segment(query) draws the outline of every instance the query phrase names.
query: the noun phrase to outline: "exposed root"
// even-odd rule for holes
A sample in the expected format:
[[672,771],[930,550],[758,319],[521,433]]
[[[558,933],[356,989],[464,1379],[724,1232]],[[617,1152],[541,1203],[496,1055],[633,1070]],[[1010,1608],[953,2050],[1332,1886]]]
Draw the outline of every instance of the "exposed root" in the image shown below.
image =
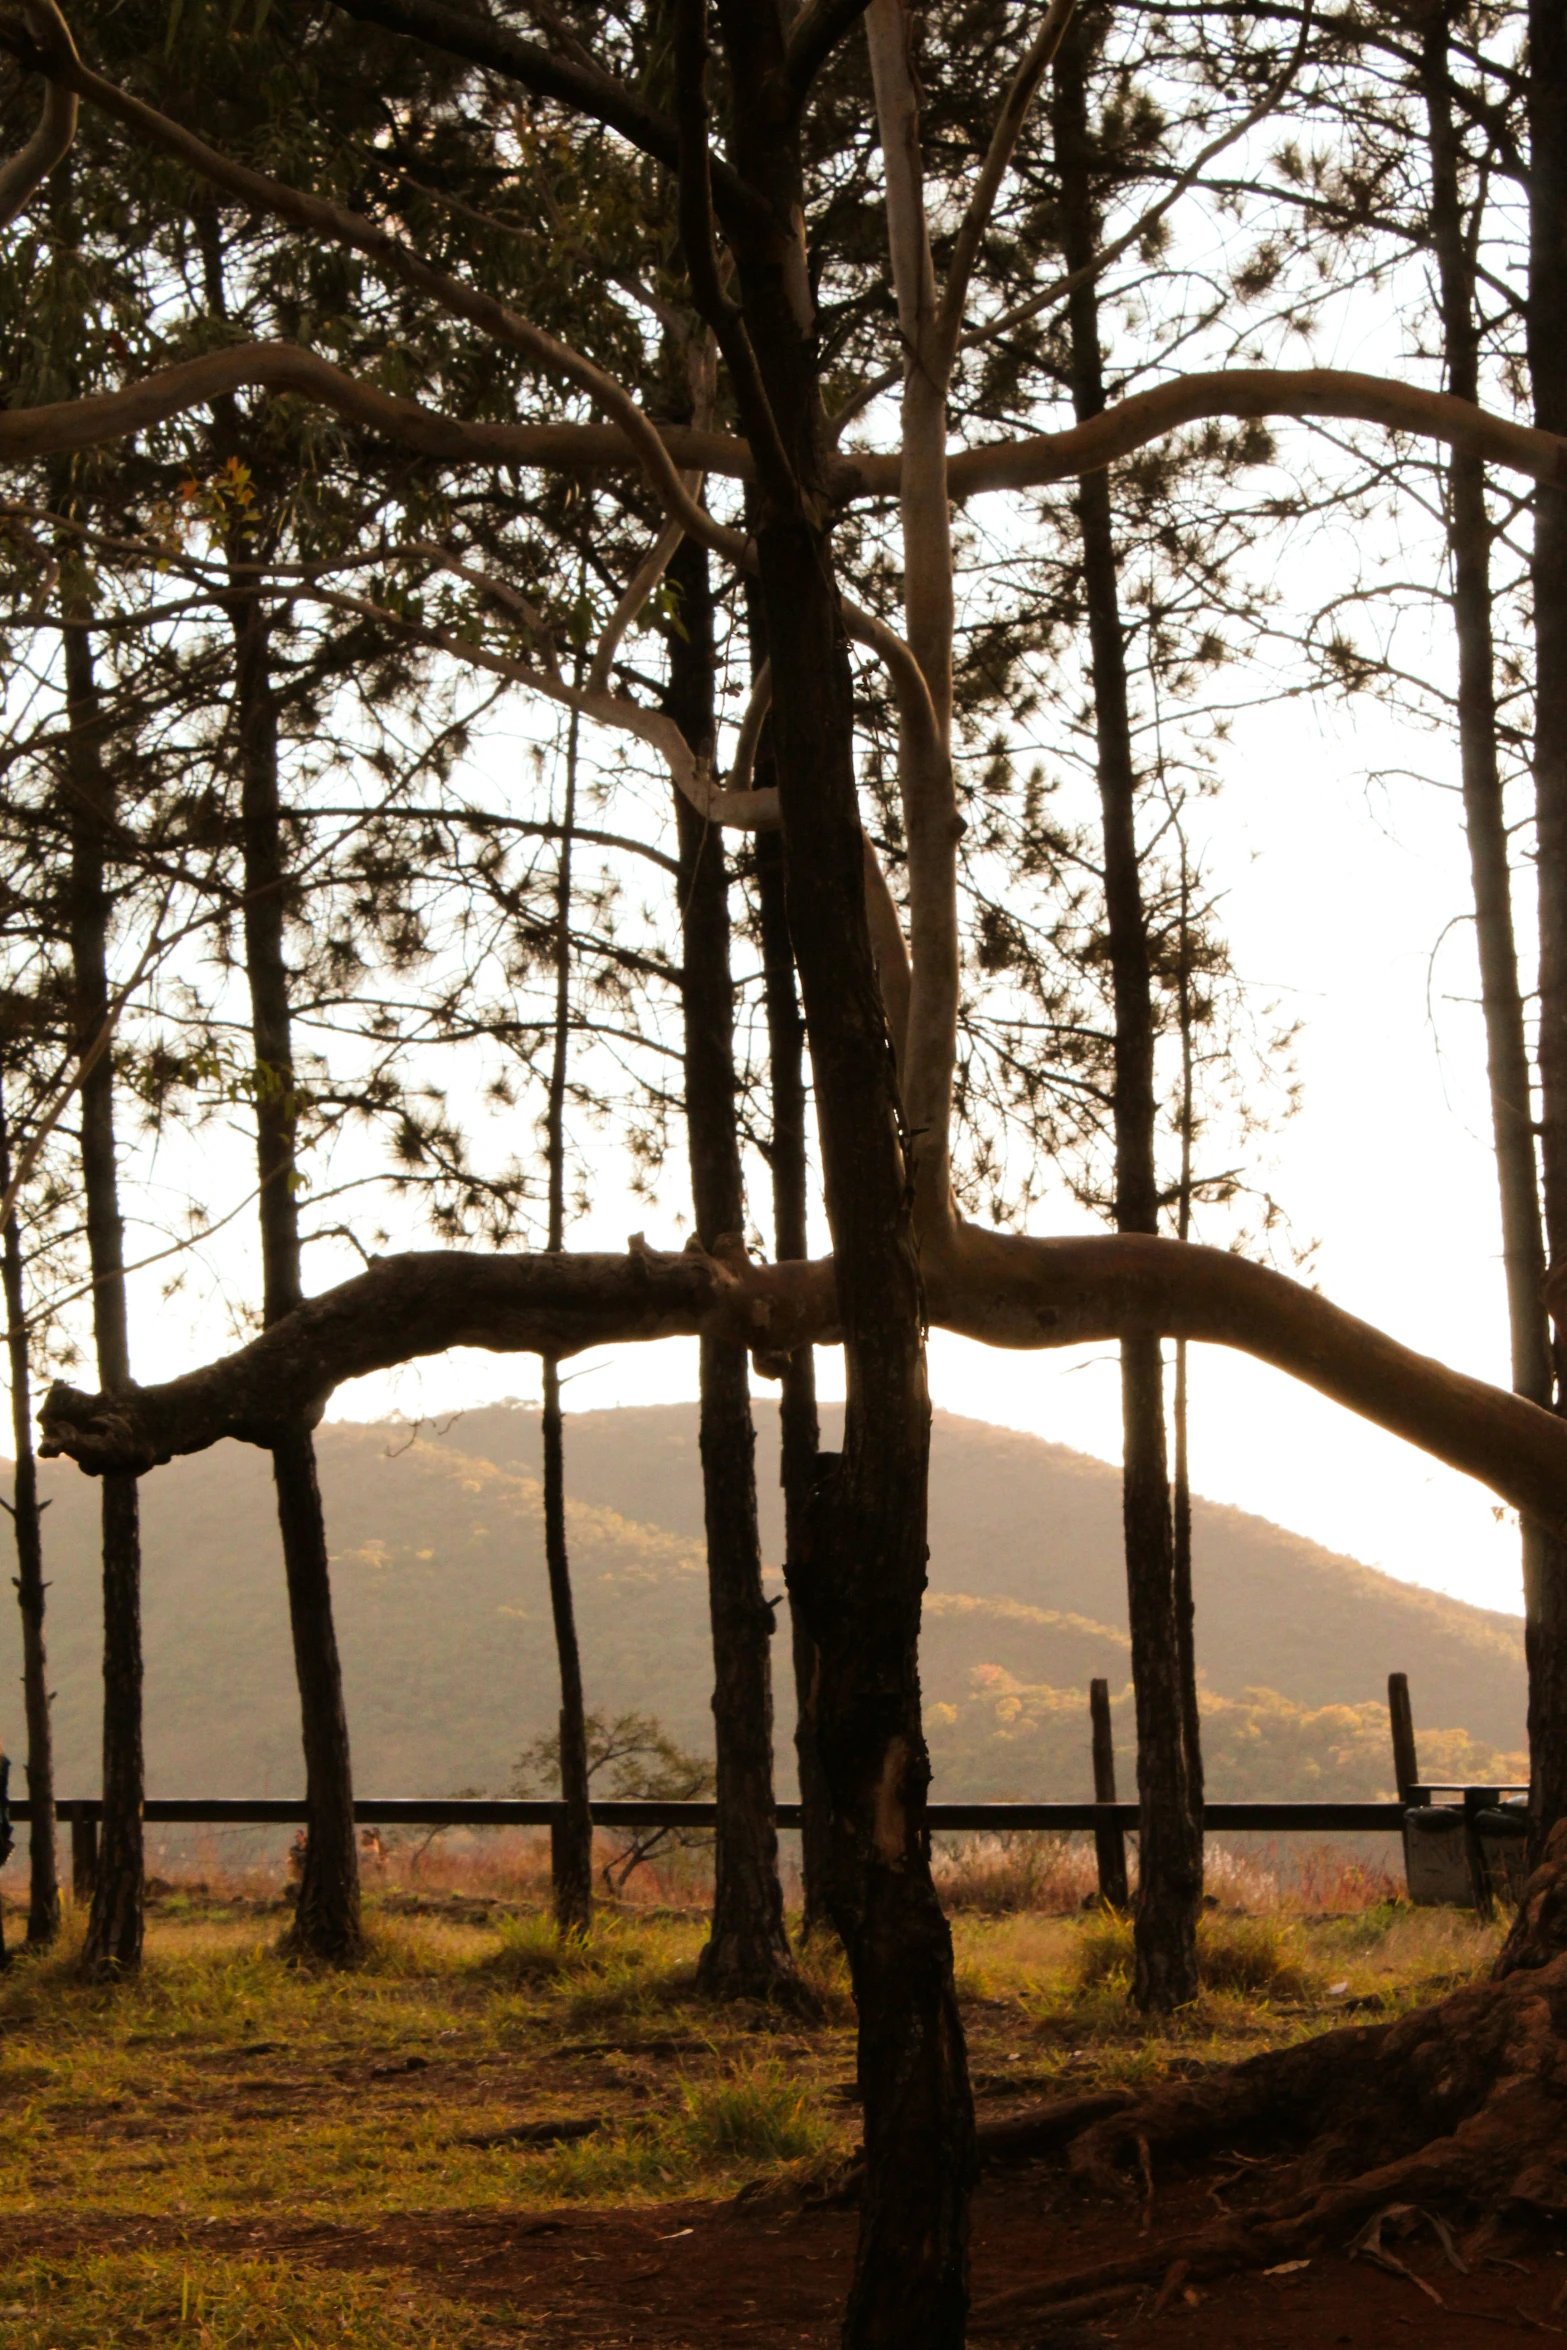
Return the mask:
[[1079,2177],[1100,2190],[1147,2182],[1162,2159],[1261,2138],[1271,2150],[1298,2150],[1297,2192],[1270,2205],[1228,2215],[1215,2225],[1096,2268],[1045,2280],[980,2305],[974,2314],[981,2330],[1025,2308],[1055,2308],[1086,2296],[1167,2280],[1179,2266],[1193,2282],[1243,2268],[1266,2268],[1356,2239],[1361,2253],[1387,2262],[1381,2227],[1413,2208],[1452,2250],[1442,2211],[1567,2220],[1567,1825],[1554,1831],[1496,1976],[1392,2023],[1344,2029],[1192,2081],[1176,2082],[1090,2122],[1073,2136],[1068,2159]]

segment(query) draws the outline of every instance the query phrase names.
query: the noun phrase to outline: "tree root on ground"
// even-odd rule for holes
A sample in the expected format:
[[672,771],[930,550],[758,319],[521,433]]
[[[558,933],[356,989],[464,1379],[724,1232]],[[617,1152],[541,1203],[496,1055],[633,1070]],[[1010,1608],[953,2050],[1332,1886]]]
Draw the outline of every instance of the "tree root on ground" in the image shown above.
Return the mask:
[[1495,2218],[1567,2220],[1567,1828],[1555,1828],[1494,1976],[1394,2022],[1342,2029],[1198,2079],[1171,2084],[1088,2123],[1069,2143],[1071,2169],[1087,2186],[1121,2189],[1129,2167],[1145,2175],[1161,2157],[1263,2141],[1271,2151],[1298,2151],[1297,2191],[1281,2201],[1230,2214],[1214,2225],[1085,2271],[1051,2278],[980,2304],[973,2313],[978,2332],[1005,2325],[1013,2314],[1167,2280],[1179,2264],[1193,2282],[1243,2268],[1266,2268],[1348,2241],[1391,2204]]

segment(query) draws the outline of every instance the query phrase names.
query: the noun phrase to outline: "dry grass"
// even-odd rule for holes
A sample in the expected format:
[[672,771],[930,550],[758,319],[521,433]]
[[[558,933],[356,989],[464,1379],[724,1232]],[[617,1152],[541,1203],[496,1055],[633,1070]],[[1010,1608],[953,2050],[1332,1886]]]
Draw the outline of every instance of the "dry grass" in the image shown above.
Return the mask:
[[[693,1986],[704,1921],[668,1910],[604,1915],[586,1940],[561,1946],[542,1914],[393,1914],[373,1900],[370,1963],[349,1977],[292,1969],[275,1955],[277,1920],[185,1895],[153,1917],[142,1979],[104,1991],[78,1979],[70,1945],[48,1960],[19,1959],[0,1984],[0,2204],[9,2214],[156,2219],[178,2230],[272,2214],[351,2225],[387,2215],[717,2197],[846,2158],[855,2144],[853,2011],[842,1953],[820,1939],[803,1956],[823,2017],[701,2003]],[[1248,1863],[1223,1881],[1251,1898],[1204,1920],[1202,1995],[1189,2011],[1150,2028],[1128,2001],[1129,1925],[1105,1913],[971,1908],[954,1917],[955,1962],[980,2100],[1143,2079],[1293,2041],[1354,2013],[1395,2013],[1486,1968],[1500,1932],[1463,1915],[1381,1904],[1301,1915]],[[82,2350],[158,2341],[354,2350],[471,2350],[518,2334],[485,2329],[423,2286],[285,2271],[261,2259],[221,2258],[198,2252],[12,2264],[0,2289],[0,2350]],[[489,2143],[516,2124],[590,2118],[598,2128],[570,2144]]]
[[323,2350],[480,2350],[523,2340],[514,2322],[502,2326],[427,2290],[412,2291],[404,2279],[387,2275],[339,2276],[271,2260],[218,2258],[184,2250],[176,2253],[113,2254],[10,2264],[0,2285],[0,2344],[7,2350],[134,2350],[148,2344],[188,2344],[191,2350]]

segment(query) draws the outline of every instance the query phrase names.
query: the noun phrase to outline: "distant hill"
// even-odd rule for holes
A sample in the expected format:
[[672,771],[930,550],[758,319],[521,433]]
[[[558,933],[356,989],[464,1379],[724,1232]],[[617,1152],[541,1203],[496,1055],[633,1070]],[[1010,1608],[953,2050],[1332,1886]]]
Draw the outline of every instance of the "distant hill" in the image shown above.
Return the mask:
[[[320,1456],[358,1785],[366,1793],[503,1789],[522,1744],[553,1722],[557,1699],[543,1563],[537,1410],[504,1405],[424,1427],[329,1425],[320,1430]],[[1522,1624],[1396,1582],[1237,1511],[1197,1503],[1194,1544],[1211,1793],[1368,1796],[1389,1788],[1385,1673],[1410,1673],[1427,1771],[1513,1775],[1524,1736]],[[1085,1685],[1095,1673],[1110,1678],[1130,1794],[1128,1666],[1116,1472],[1056,1445],[938,1413],[933,1470],[931,1583],[922,1663],[940,1794],[1072,1796],[1088,1793]],[[149,1792],[293,1793],[302,1785],[286,1612],[266,1456],[230,1443],[143,1481]],[[568,1424],[569,1527],[590,1703],[656,1712],[687,1745],[710,1747],[708,1636],[694,1406],[576,1414]],[[97,1487],[65,1464],[45,1467],[49,1635],[62,1794],[95,1788],[98,1702]],[[14,1753],[21,1741],[16,1618],[0,1610],[0,1732]],[[772,1412],[757,1404],[765,1556],[781,1555]],[[780,1685],[780,1779],[787,1783],[791,1702]]]
[[[1384,1699],[1390,1670],[1409,1673],[1418,1722],[1462,1725],[1483,1742],[1509,1750],[1523,1743],[1526,1695],[1522,1619],[1408,1585],[1239,1510],[1199,1499],[1194,1502],[1194,1563],[1200,1667],[1212,1688],[1232,1694],[1263,1685],[1306,1707]],[[935,1414],[930,1517],[931,1589],[1085,1618],[1125,1637],[1126,1615],[1118,1469],[1043,1439],[939,1411]],[[701,1542],[703,1516],[694,1405],[578,1413],[568,1423],[568,1486],[575,1495]],[[439,1423],[438,1442],[534,1475],[540,1454],[538,1410],[502,1404]],[[757,1397],[758,1474],[765,1556],[782,1556],[782,1512],[776,1477],[776,1414]],[[1004,1660],[1021,1679],[1063,1681],[1053,1646],[1013,1617]],[[842,1407],[823,1407],[823,1443],[840,1440]]]

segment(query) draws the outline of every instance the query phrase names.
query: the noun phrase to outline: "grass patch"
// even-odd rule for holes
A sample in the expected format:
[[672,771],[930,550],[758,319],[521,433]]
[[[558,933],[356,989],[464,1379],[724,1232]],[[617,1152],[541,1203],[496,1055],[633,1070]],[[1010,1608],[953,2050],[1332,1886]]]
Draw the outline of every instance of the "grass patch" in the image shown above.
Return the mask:
[[683,2126],[687,2145],[697,2159],[725,2164],[781,2164],[821,2152],[830,2133],[798,2078],[775,2059],[733,2070],[718,2080],[685,2082],[681,2093]]
[[[1207,1914],[1199,1921],[1197,1939],[1199,1982],[1205,1992],[1241,1994],[1264,1998],[1299,1997],[1308,1986],[1312,1972],[1298,1928],[1280,1916],[1242,1917]],[[1104,1986],[1125,1989],[1131,1982],[1134,1965],[1134,1930],[1131,1918],[1099,1912],[1080,1929],[1074,1963],[1075,1984],[1084,1991]]]
[[[856,2141],[854,2018],[845,1962],[831,1938],[817,1938],[802,1960],[820,2015],[700,2001],[693,1982],[705,1921],[664,1913],[606,1917],[587,1938],[560,1943],[546,1918],[378,1917],[369,1964],[352,1975],[297,1969],[275,1956],[273,1920],[192,1912],[152,1920],[143,1976],[108,1990],[79,1980],[70,1948],[44,1961],[21,1956],[0,1982],[0,2206],[11,2213],[163,2218],[187,2226],[272,2212],[351,2225],[391,2212],[622,2204],[731,2194],[751,2179],[848,2151]],[[1150,2023],[1130,2004],[1130,1926],[1105,1916],[965,1913],[952,1921],[957,1974],[980,2099],[1167,2078],[1172,2068],[1250,2054],[1331,2027],[1353,2000],[1390,2015],[1486,1971],[1500,1932],[1463,1915],[1385,1904],[1342,1917],[1212,1915],[1203,1925],[1204,1990],[1191,2009]],[[592,2136],[548,2146],[506,2140],[516,2124],[582,2117],[598,2121]],[[24,2296],[0,2283],[0,2345],[34,2343],[8,2305]],[[39,2350],[139,2336],[91,2333],[51,2335]],[[300,2331],[310,2349],[339,2335]]]
[[443,2299],[410,2290],[404,2280],[381,2274],[343,2276],[270,2260],[151,2253],[17,2263],[0,2279],[0,2344],[7,2350],[130,2350],[146,2344],[189,2344],[191,2350],[394,2350],[486,2350],[487,2345],[521,2341],[513,2324],[504,2331]]

